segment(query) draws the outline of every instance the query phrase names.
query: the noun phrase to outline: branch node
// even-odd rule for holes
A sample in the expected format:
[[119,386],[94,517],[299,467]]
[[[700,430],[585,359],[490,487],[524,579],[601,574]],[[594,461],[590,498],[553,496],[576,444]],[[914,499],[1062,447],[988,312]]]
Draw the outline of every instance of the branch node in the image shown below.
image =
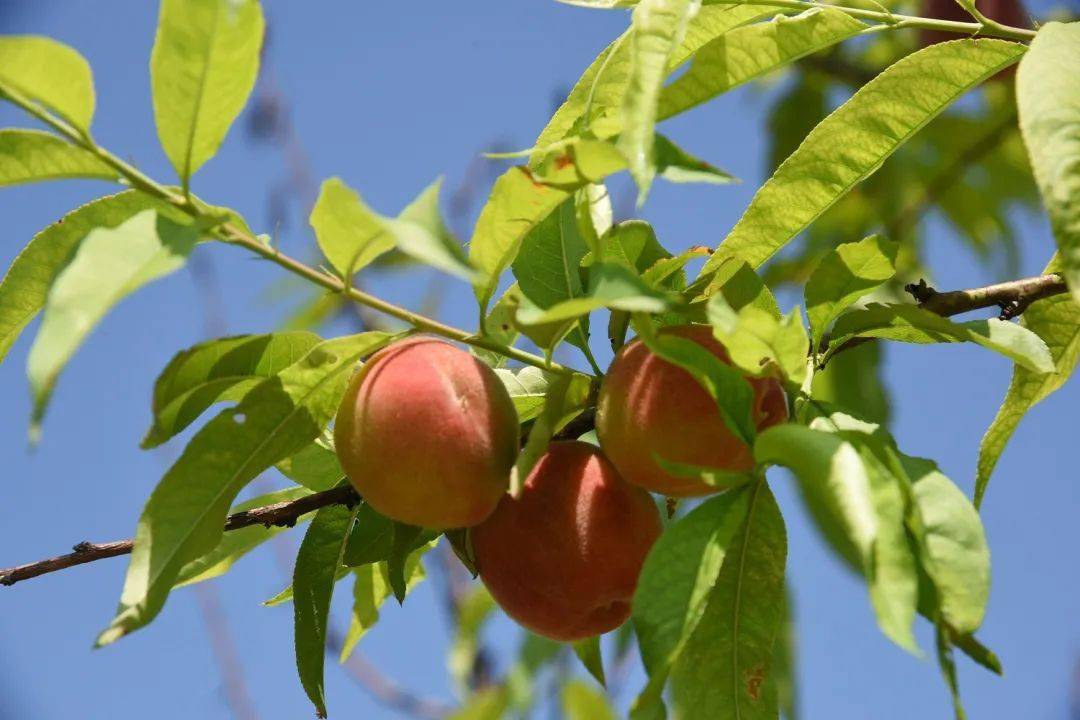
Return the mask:
[[910,283],[905,286],[905,291],[912,295],[917,303],[922,304],[938,294],[936,290],[928,285],[925,278],[920,278],[918,284]]
[[93,543],[86,541],[82,541],[73,546],[73,552],[78,553],[84,553],[90,551],[93,547]]

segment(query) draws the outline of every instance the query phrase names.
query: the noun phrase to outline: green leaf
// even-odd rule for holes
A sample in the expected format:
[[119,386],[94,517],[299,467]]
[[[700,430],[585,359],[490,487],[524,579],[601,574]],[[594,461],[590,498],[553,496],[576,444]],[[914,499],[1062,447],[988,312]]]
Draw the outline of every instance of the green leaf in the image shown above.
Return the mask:
[[[609,45],[586,70],[571,91],[567,99],[555,113],[536,141],[535,147],[544,149],[568,137],[586,131],[597,138],[611,138],[623,131],[623,105],[633,68],[634,55],[631,41],[632,29],[628,30]],[[684,37],[669,59],[668,71],[673,70],[710,42],[722,36],[731,29],[776,13],[776,7],[741,4],[734,5],[715,5],[703,7],[689,20]],[[530,166],[535,164],[538,153],[530,161]]]
[[538,326],[575,320],[601,308],[608,308],[630,312],[660,313],[668,309],[669,301],[667,294],[650,286],[638,276],[621,265],[598,263],[589,267],[589,287],[583,296],[560,302],[546,309],[525,302],[519,307],[516,317],[518,324],[526,326]]
[[793,17],[778,14],[769,21],[735,28],[701,48],[694,54],[687,70],[663,89],[659,100],[658,119],[666,119],[703,103],[744,83],[754,80],[809,54],[829,47],[858,34],[867,28],[865,24],[840,11],[825,7],[811,9]]
[[584,239],[594,257],[602,255],[603,244],[601,239],[611,228],[613,224],[613,210],[609,191],[603,183],[592,183],[577,191],[574,200],[575,215],[579,232]]
[[702,276],[687,290],[687,294],[696,298],[691,307],[700,307],[718,292],[734,310],[740,311],[747,306],[753,306],[771,315],[779,321],[781,315],[779,306],[775,298],[762,279],[748,263],[734,255],[726,255],[717,262],[714,272],[706,276]]
[[1062,272],[1074,299],[1080,303],[1080,23],[1049,22],[1040,28],[1017,72],[1017,103],[1021,131],[1031,159],[1032,168],[1049,215],[1062,262]]
[[424,529],[394,521],[390,552],[386,562],[388,574],[388,580],[395,597],[400,605],[404,602],[407,591],[406,576],[406,561],[422,534]]
[[294,623],[296,662],[301,682],[319,717],[326,718],[324,683],[325,650],[331,600],[346,540],[359,508],[334,505],[321,508],[316,514],[299,549],[293,574],[294,602]]
[[49,133],[35,130],[11,129],[1,129],[0,134],[0,187],[19,184],[71,178],[83,178],[115,181],[118,177],[118,172],[91,153]]
[[728,490],[745,485],[754,480],[754,474],[735,472],[669,460],[659,455],[654,453],[653,458],[664,471],[673,476],[687,478],[696,480],[718,490]]
[[505,687],[496,685],[481,689],[470,695],[459,710],[448,716],[446,720],[500,720],[505,717],[505,713],[509,705],[509,698]]
[[[1035,302],[1026,309],[1021,318],[1021,323],[1044,340],[1048,346],[1055,372],[1051,373],[1036,373],[1018,364],[1014,366],[1012,378],[1008,391],[997,414],[983,438],[980,447],[974,498],[977,508],[984,497],[991,474],[1006,444],[1028,410],[1061,387],[1071,375],[1080,357],[1080,307],[1070,296],[1060,295]],[[1058,265],[1054,260],[1047,269],[1047,273],[1053,271]]]
[[853,346],[831,358],[827,366],[814,373],[811,389],[811,396],[842,408],[854,415],[876,423],[886,424],[890,415],[890,403],[888,391],[882,377],[882,342],[872,341]]
[[327,431],[314,441],[292,456],[281,461],[276,464],[277,469],[289,479],[315,492],[329,490],[338,484],[345,476],[332,445],[332,434]]
[[719,185],[737,183],[738,179],[726,172],[692,155],[666,137],[657,133],[654,137],[652,152],[652,164],[655,172],[668,181],[674,183],[701,183]]
[[635,315],[635,326],[638,336],[653,353],[687,371],[715,401],[724,423],[739,438],[751,446],[756,432],[752,418],[753,391],[748,381],[739,370],[722,361],[703,347],[688,339],[675,336],[656,333],[648,318]]
[[935,644],[937,652],[937,658],[942,675],[950,692],[954,710],[955,720],[966,720],[966,714],[961,703],[958,679],[952,645],[947,630],[941,620],[936,620],[935,625]]
[[[251,525],[225,533],[217,547],[209,553],[188,563],[180,570],[174,585],[174,589],[216,578],[226,573],[242,557],[260,545],[286,529],[278,526]],[[251,510],[279,503],[293,501],[312,494],[307,488],[294,487],[263,495],[235,506],[230,510],[230,514]],[[302,523],[310,519],[310,514],[297,518],[296,523]]]
[[890,305],[872,304],[863,309],[848,312],[839,318],[834,327],[830,348],[825,355],[826,360],[852,337],[874,337],[909,343],[972,342],[999,353],[1025,367],[1039,373],[1054,373],[1054,364],[1046,343],[1037,335],[1021,325],[997,319],[990,319],[956,322],[913,305]]
[[961,490],[929,461],[917,458],[903,457],[903,465],[912,482],[914,504],[917,515],[916,535],[919,540],[922,564],[932,579],[943,618],[960,634],[972,633],[980,626],[986,611],[990,586],[990,556],[983,527],[977,511]]
[[50,108],[78,129],[84,131],[89,129],[95,109],[95,97],[91,68],[85,59],[74,49],[50,38],[24,35],[0,37],[0,94],[14,93]]
[[393,521],[379,513],[366,503],[364,503],[357,518],[342,561],[345,566],[353,567],[387,560],[390,555],[394,530]]
[[826,518],[829,525],[842,529],[846,544],[853,548],[863,568],[870,568],[875,540],[878,533],[878,522],[870,481],[862,459],[854,446],[837,435],[789,423],[768,428],[759,435],[754,447],[754,457],[758,462],[782,465],[790,469],[799,481],[799,487],[807,504],[813,508],[816,516]]
[[59,374],[81,344],[105,314],[124,298],[141,287],[180,268],[195,245],[198,234],[194,226],[178,224],[152,210],[144,210],[115,228],[98,228],[89,233],[70,262],[57,276],[48,294],[41,326],[29,354],[27,370],[34,398],[32,425],[36,428],[40,423]]
[[[351,624],[342,645],[339,661],[344,663],[352,653],[357,644],[379,619],[379,608],[392,593],[387,566],[385,562],[360,566],[353,570],[354,578],[353,605]],[[408,556],[404,569],[407,596],[426,576],[420,552],[415,552]]]
[[530,430],[527,440],[518,457],[511,477],[511,493],[519,483],[524,482],[540,458],[547,450],[551,438],[564,424],[582,411],[588,402],[591,383],[587,376],[576,375],[560,375],[552,379],[549,385],[543,407]]
[[540,414],[551,381],[549,376],[537,367],[527,366],[515,372],[505,369],[496,369],[495,372],[506,388],[517,411],[519,422],[523,423],[536,417]]
[[599,635],[572,643],[572,646],[575,654],[592,677],[602,686],[606,686],[606,681]]
[[763,481],[750,488],[749,509],[727,552],[701,619],[672,670],[672,702],[675,714],[681,717],[705,717],[718,720],[733,718],[752,720],[778,717],[776,689],[772,676],[773,648],[781,623],[784,600],[784,577],[787,539],[783,520],[771,492]]
[[734,364],[748,374],[756,376],[780,373],[782,377],[800,385],[806,375],[809,343],[801,315],[797,308],[779,321],[769,312],[748,304],[736,312],[721,293],[713,296],[707,304],[707,316],[717,338],[727,350]]
[[45,305],[49,290],[55,278],[71,257],[73,251],[90,231],[99,228],[114,228],[142,210],[155,207],[161,213],[171,217],[169,208],[139,191],[127,191],[122,193],[101,198],[76,209],[38,233],[15,259],[0,284],[0,360],[1,362],[23,329]]
[[602,692],[578,680],[571,680],[564,685],[562,692],[562,707],[566,720],[616,720],[617,716],[606,695]]
[[460,243],[446,227],[439,212],[439,195],[443,178],[439,178],[418,195],[395,219],[384,218],[383,222],[394,236],[398,249],[407,255],[432,267],[470,282],[478,279],[477,272],[471,265]]
[[153,398],[153,423],[142,442],[143,449],[155,447],[171,438],[188,426],[206,409],[218,402],[239,400],[261,381],[276,374],[299,359],[321,340],[313,333],[298,331],[259,335],[248,335],[217,339],[198,344],[175,355],[159,376],[155,384]]
[[745,521],[754,489],[747,488],[726,493],[709,499],[666,529],[647,556],[634,597],[632,616],[643,662],[650,677],[665,676],[695,630],[704,612],[707,601],[738,530]]
[[[579,229],[574,197],[570,198],[532,229],[522,241],[520,250],[512,265],[512,270],[521,291],[530,304],[540,310],[546,310],[562,302],[581,297],[584,293],[581,275],[581,263],[589,249]],[[588,350],[588,315],[579,320],[569,332],[569,341],[586,351]]]
[[[514,321],[514,317],[522,296],[520,289],[515,282],[508,288],[495,304],[481,325],[484,336],[504,346],[512,346],[516,341],[520,333]],[[500,368],[506,365],[508,359],[505,355],[481,348],[471,346],[469,351],[483,362],[494,368]]]
[[243,108],[254,86],[258,71],[264,31],[264,19],[258,0],[162,0],[156,36],[151,57],[151,80],[155,121],[162,146],[186,189],[192,175],[217,152],[230,127]]
[[805,297],[812,338],[815,349],[829,325],[846,309],[893,277],[896,271],[896,258],[899,247],[897,243],[873,235],[860,241],[841,244],[824,256],[806,282]]
[[333,417],[352,370],[362,357],[391,341],[396,336],[372,332],[324,341],[303,358],[249,392],[235,408],[225,410],[204,426],[194,437],[154,490],[140,518],[121,601],[114,622],[98,637],[98,645],[106,645],[149,623],[160,611],[181,567],[213,550],[220,542],[224,520],[233,499],[248,482],[273,464],[300,451],[320,433]]
[[481,280],[475,289],[482,313],[486,311],[488,303],[496,288],[501,274],[514,260],[525,236],[539,223],[550,215],[571,193],[563,189],[547,186],[536,181],[527,169],[513,166],[496,181],[489,199],[480,213],[469,247],[469,259],[481,274]]
[[319,195],[310,217],[310,222],[315,232],[320,249],[340,276],[347,279],[395,246],[394,235],[388,231],[383,219],[366,205],[355,190],[348,187],[340,178],[334,177],[323,182]]
[[737,254],[756,268],[790,241],[859,182],[873,173],[896,149],[966,91],[1017,61],[1026,48],[1020,44],[992,39],[966,39],[932,45],[899,60],[868,83],[814,129],[798,148],[757,192],[749,207],[704,268],[703,276],[714,270],[727,252]]

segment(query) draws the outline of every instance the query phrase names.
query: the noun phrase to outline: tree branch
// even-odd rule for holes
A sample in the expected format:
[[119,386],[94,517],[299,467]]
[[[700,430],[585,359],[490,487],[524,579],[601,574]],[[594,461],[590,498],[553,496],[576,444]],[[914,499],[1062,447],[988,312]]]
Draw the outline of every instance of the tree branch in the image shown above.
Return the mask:
[[1010,281],[978,288],[945,292],[937,292],[922,280],[917,284],[909,284],[905,288],[915,299],[920,307],[940,315],[947,317],[978,309],[997,306],[1001,309],[1000,318],[1006,320],[1019,316],[1032,302],[1067,292],[1066,283],[1060,275],[1054,273]]
[[[230,531],[254,525],[291,527],[304,515],[325,506],[338,504],[351,505],[359,501],[359,497],[350,485],[346,485],[306,496],[297,500],[282,502],[232,514],[227,518],[224,529]],[[0,585],[9,586],[18,582],[79,565],[103,559],[129,554],[134,546],[132,540],[104,543],[82,542],[74,546],[72,553],[0,571]]]

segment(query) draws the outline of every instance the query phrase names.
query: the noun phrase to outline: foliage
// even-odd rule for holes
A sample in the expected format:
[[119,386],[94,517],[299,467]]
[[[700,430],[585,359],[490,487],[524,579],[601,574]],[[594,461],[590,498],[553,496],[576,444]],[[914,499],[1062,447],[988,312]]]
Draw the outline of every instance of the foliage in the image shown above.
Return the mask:
[[[26,368],[35,403],[30,429],[36,433],[58,376],[99,321],[123,298],[182,266],[197,244],[239,246],[331,294],[335,303],[356,303],[408,325],[400,334],[384,328],[328,339],[303,329],[211,339],[177,353],[157,379],[145,449],[171,442],[220,402],[228,405],[195,430],[144,505],[116,617],[97,639],[104,646],[152,622],[174,588],[215,578],[283,527],[225,528],[226,517],[347,488],[327,430],[351,374],[370,353],[417,329],[469,345],[507,387],[522,426],[513,490],[557,436],[587,438],[602,371],[592,352],[598,335],[618,352],[632,330],[653,353],[682,368],[708,393],[731,433],[753,451],[753,468],[733,473],[657,459],[667,471],[705,479],[717,492],[671,521],[644,564],[632,605],[632,623],[617,635],[619,659],[636,645],[649,679],[630,709],[633,718],[719,718],[791,718],[796,689],[785,521],[769,487],[778,467],[791,471],[810,517],[833,550],[863,578],[881,631],[899,646],[921,657],[913,628],[920,614],[934,626],[936,654],[960,718],[954,649],[999,674],[1000,662],[975,637],[988,607],[991,558],[977,508],[1004,445],[1026,411],[1069,379],[1080,353],[1080,24],[1050,22],[1036,32],[987,21],[971,5],[969,24],[892,14],[891,6],[870,10],[789,0],[762,5],[674,0],[572,0],[597,9],[632,7],[628,28],[591,63],[530,149],[496,180],[465,249],[441,218],[438,180],[395,216],[380,215],[338,177],[325,180],[309,219],[328,271],[285,256],[232,212],[210,206],[190,194],[193,175],[216,154],[245,105],[258,73],[265,24],[259,0],[163,0],[150,65],[155,125],[180,187],[159,183],[96,143],[90,133],[96,100],[90,67],[75,50],[45,37],[0,37],[0,98],[20,107],[47,129],[0,129],[0,186],[84,177],[125,183],[129,188],[76,208],[32,238],[0,283],[0,361],[37,314],[42,315]],[[326,714],[324,671],[333,591],[343,578],[353,582],[351,624],[339,653],[343,662],[379,618],[379,608],[392,594],[400,604],[424,575],[423,554],[443,542],[473,571],[467,531],[402,526],[354,496],[314,506],[290,520],[308,522],[290,585],[269,604],[292,600],[299,681],[321,718]],[[657,132],[657,124],[783,68],[788,84],[771,110],[769,176],[734,227],[715,248],[667,249],[646,221],[614,218],[605,178],[628,169],[643,203],[655,179],[723,185],[734,179]],[[889,399],[879,375],[882,348],[890,341],[923,344],[967,342],[1013,361],[1013,383],[981,446],[974,504],[933,462],[904,454],[888,429]],[[1060,272],[1071,291],[1013,307],[1023,318],[953,320],[903,297],[898,288],[924,270],[921,218],[935,206],[982,258],[1015,255],[1015,236],[1008,208],[1033,204],[1042,195],[1059,248],[1046,272]],[[574,654],[597,683],[561,672],[558,700],[567,718],[615,718],[601,644],[595,637],[568,648],[529,634],[506,675],[482,688],[472,677],[482,662],[481,633],[496,604],[482,587],[456,599],[457,629],[449,666],[465,697],[454,718],[489,718],[528,711],[541,676]],[[362,291],[353,280],[376,272],[391,257],[423,264],[470,284],[479,305],[476,330],[457,329]],[[789,395],[790,421],[758,431],[749,377],[774,377]],[[729,363],[661,327],[704,322],[728,350]],[[294,485],[233,507],[238,494],[273,466]],[[911,28],[981,35],[916,48]],[[773,289],[803,285],[803,303],[782,314]],[[554,360],[567,343],[582,353],[590,373]],[[959,198],[956,186],[980,184],[981,203]],[[1019,61],[1015,97],[1000,75]]]

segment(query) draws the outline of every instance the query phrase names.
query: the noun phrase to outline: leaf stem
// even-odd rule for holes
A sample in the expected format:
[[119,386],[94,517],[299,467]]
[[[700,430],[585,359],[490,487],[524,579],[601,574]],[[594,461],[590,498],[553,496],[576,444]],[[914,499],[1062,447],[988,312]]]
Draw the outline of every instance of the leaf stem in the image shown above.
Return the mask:
[[168,203],[198,220],[212,223],[208,232],[221,241],[242,247],[331,292],[344,295],[352,301],[398,319],[417,329],[490,351],[538,368],[563,375],[586,374],[533,354],[457,328],[391,303],[363,291],[336,276],[306,264],[261,241],[232,222],[221,222],[189,198],[160,183],[99,145],[90,137],[17,92],[5,90],[1,95],[47,125],[75,145],[92,153],[115,170],[131,187]]

